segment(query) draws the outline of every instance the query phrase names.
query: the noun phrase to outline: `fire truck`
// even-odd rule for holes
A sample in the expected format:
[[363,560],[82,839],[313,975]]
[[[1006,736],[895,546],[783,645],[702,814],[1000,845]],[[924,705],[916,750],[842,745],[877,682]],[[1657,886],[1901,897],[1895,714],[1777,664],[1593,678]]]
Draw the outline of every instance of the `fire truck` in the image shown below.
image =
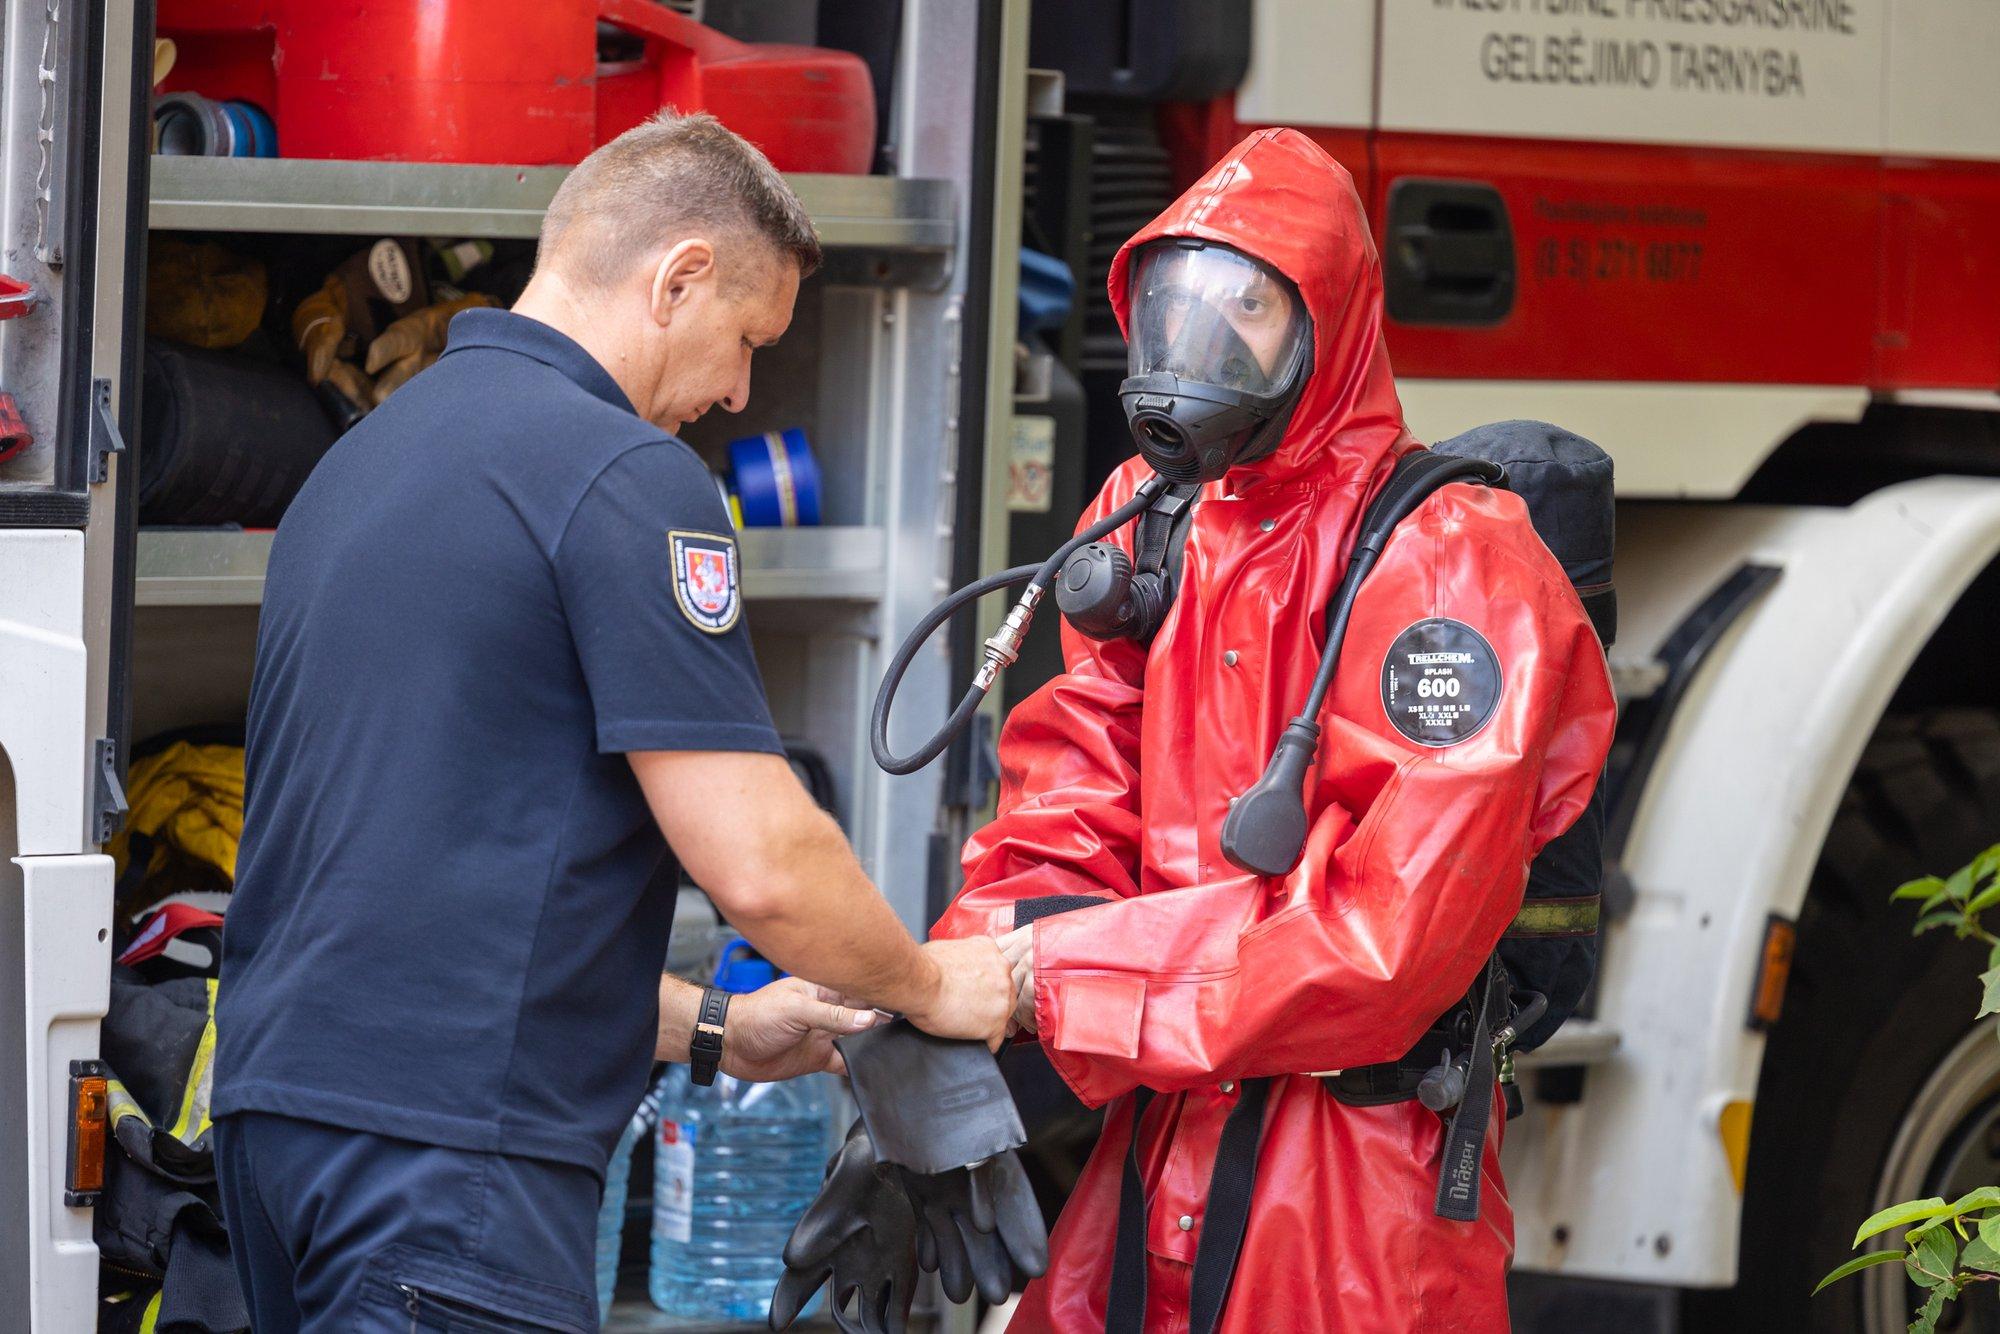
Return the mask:
[[[1390,350],[1411,425],[1426,440],[1511,416],[1551,420],[1601,443],[1618,463],[1621,731],[1609,776],[1607,907],[1599,980],[1586,1010],[1522,1066],[1529,1112],[1506,1129],[1520,1329],[1895,1330],[1911,1296],[1883,1271],[1809,1300],[1864,1215],[1887,1202],[2000,1182],[2000,1044],[1972,1015],[1979,956],[1912,924],[1889,890],[2000,840],[2000,687],[1987,652],[2000,605],[2000,80],[2000,7],[1983,0],[1136,0],[904,0],[886,51],[875,171],[795,177],[831,253],[741,430],[809,426],[830,478],[825,527],[745,531],[746,596],[779,723],[827,757],[856,846],[915,929],[948,895],[951,852],[988,791],[976,745],[918,778],[889,780],[868,765],[864,705],[890,651],[944,587],[1007,563],[1008,547],[1062,529],[1123,442],[1113,393],[1124,355],[1100,292],[1111,250],[1252,126],[1299,126],[1348,166],[1372,217],[1387,279]],[[526,245],[561,166],[149,156],[150,4],[18,0],[0,44],[0,1080],[0,1237],[0,1327],[63,1332],[91,1327],[98,1282],[83,1106],[105,1004],[114,920],[110,838],[134,741],[242,712],[268,531],[140,528],[145,257],[149,237],[446,237]],[[1083,393],[1068,409],[1015,355],[1022,224],[1075,275],[1079,300],[1047,344]],[[913,667],[899,717],[940,716],[977,635]],[[597,53],[628,95],[645,43]],[[1009,494],[1009,468],[1039,477],[1038,499]]]
[[[1951,872],[2000,838],[2000,680],[1989,660],[2000,613],[2000,119],[2000,6],[1962,0],[1255,0],[1240,27],[1199,6],[1135,6],[1056,29],[1037,5],[1030,61],[1066,70],[1071,107],[1099,110],[1099,262],[1154,206],[1128,196],[1142,177],[1167,198],[1254,126],[1298,126],[1350,168],[1385,265],[1388,346],[1408,419],[1421,440],[1443,439],[1487,420],[1546,418],[1602,444],[1617,464],[1620,734],[1608,773],[1606,918],[1597,984],[1585,1009],[1524,1065],[1528,1113],[1507,1128],[1505,1156],[1516,1238],[1515,1323],[1520,1329],[1903,1330],[1917,1301],[1898,1267],[1810,1298],[1865,1216],[1890,1203],[2000,1182],[2000,1051],[1992,1021],[1973,1023],[1984,954],[1944,933],[1912,938],[1913,912],[1888,896],[1906,878]],[[1107,311],[1082,331],[1085,377],[1123,373]],[[1969,1328],[2000,1321],[1990,1301],[1958,1314]]]

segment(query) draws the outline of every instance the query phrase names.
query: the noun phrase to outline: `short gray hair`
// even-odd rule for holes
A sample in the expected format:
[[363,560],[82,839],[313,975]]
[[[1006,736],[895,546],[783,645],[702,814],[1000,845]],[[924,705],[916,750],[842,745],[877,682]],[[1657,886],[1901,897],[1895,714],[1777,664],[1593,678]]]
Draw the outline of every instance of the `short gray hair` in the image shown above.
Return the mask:
[[[682,115],[669,108],[593,151],[567,176],[549,205],[541,227],[538,264],[555,260],[566,275],[601,288],[615,285],[645,256],[695,234],[756,236],[796,263],[803,278],[820,266],[823,250],[809,215],[785,181],[758,149],[706,113]],[[724,280],[733,286],[741,282],[741,271],[724,271]]]

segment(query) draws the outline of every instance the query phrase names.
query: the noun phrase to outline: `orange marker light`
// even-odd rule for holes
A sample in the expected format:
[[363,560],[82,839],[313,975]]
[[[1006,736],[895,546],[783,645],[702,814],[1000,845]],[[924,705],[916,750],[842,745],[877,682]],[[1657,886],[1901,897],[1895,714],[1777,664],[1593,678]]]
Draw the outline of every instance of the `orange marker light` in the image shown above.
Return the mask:
[[107,1079],[102,1073],[78,1073],[71,1077],[72,1109],[69,1164],[66,1202],[75,1205],[95,1202],[76,1197],[93,1195],[104,1188],[109,1096]]
[[1752,1031],[1765,1031],[1780,1019],[1796,943],[1796,924],[1773,913],[1768,919],[1747,1025]]

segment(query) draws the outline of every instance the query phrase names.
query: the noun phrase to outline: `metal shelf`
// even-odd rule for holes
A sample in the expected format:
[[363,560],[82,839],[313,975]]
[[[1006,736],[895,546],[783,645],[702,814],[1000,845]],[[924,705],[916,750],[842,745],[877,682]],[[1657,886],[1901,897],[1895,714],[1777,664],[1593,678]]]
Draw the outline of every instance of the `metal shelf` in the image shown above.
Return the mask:
[[[528,238],[537,236],[543,212],[568,168],[352,161],[155,156],[151,163],[150,225],[165,230]],[[835,249],[946,252],[954,238],[954,201],[950,182],[876,176],[793,174],[787,180],[811,214],[825,246]]]
[[[818,527],[787,529],[749,529],[737,536],[744,564],[744,593],[750,601],[814,602],[872,604],[884,595],[884,531],[873,527]],[[136,603],[141,606],[202,607],[260,605],[272,534],[270,530],[143,529],[138,536]]]

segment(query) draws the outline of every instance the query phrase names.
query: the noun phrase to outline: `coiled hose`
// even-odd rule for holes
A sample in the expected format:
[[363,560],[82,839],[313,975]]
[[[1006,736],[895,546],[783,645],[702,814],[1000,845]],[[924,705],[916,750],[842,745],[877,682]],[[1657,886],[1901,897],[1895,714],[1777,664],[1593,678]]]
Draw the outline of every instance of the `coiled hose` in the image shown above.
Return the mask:
[[[876,697],[872,713],[870,741],[874,761],[889,774],[908,775],[930,763],[965,728],[1001,671],[1015,660],[1039,601],[1069,558],[1080,547],[1103,538],[1141,514],[1168,484],[1156,475],[1141,485],[1130,500],[1062,545],[1040,565],[1021,565],[981,578],[950,594],[919,621],[891,659]],[[887,734],[889,711],[906,670],[929,637],[963,607],[992,592],[1024,582],[1028,585],[999,631],[984,643],[984,659],[970,687],[944,724],[923,746],[905,756],[895,756],[889,749]]]

